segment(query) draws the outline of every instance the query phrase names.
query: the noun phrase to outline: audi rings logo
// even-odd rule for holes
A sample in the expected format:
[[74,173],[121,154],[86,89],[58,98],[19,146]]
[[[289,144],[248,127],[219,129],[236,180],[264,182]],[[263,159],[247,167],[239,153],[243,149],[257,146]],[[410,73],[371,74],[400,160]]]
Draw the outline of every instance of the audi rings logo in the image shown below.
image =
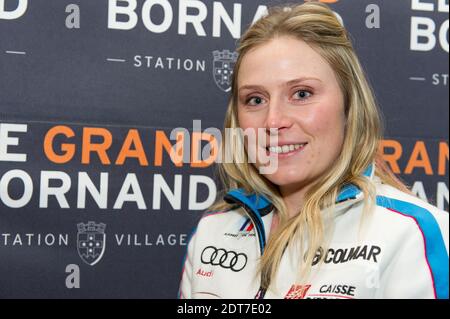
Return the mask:
[[247,258],[246,254],[242,253],[237,253],[233,251],[228,251],[224,249],[211,246],[207,246],[202,252],[201,259],[202,264],[210,264],[214,266],[219,266],[226,269],[229,269],[235,272],[238,272],[244,269],[247,263]]

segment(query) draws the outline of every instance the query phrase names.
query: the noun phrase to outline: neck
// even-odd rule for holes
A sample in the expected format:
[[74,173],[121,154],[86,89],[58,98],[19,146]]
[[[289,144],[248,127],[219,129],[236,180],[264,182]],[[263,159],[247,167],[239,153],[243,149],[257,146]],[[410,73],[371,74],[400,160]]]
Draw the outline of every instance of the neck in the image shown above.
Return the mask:
[[303,205],[304,201],[304,196],[306,192],[309,187],[299,187],[288,185],[290,186],[285,186],[278,188],[280,189],[280,193],[287,208],[288,217],[291,218],[299,214],[300,210]]

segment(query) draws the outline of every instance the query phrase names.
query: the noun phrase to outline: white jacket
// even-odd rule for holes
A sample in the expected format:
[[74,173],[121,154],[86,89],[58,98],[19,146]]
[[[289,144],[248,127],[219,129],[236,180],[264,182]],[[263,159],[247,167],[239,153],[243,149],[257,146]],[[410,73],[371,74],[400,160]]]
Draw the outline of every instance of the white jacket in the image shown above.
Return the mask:
[[[180,298],[283,298],[291,299],[312,298],[448,298],[449,282],[449,218],[448,213],[387,185],[381,184],[374,176],[372,165],[364,174],[374,180],[377,188],[377,205],[363,230],[362,237],[360,232],[363,198],[362,192],[353,185],[345,187],[337,199],[333,234],[323,263],[315,265],[316,259],[308,282],[303,285],[295,285],[299,264],[302,259],[291,244],[283,255],[276,278],[271,280],[276,285],[264,294],[259,293],[260,279],[257,274],[258,263],[268,237],[273,215],[273,205],[262,196],[247,195],[240,190],[232,190],[224,198],[229,202],[236,203],[236,208],[229,211],[206,214],[200,221],[189,242],[183,268],[179,294]],[[323,248],[317,254],[324,254]]]

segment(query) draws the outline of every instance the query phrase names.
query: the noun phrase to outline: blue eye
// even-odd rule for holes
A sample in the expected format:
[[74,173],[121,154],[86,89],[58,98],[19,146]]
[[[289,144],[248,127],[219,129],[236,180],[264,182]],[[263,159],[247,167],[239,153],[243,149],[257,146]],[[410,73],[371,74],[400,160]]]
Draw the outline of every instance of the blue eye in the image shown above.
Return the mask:
[[295,92],[294,96],[299,99],[301,100],[306,99],[312,95],[312,93],[310,91],[306,90],[299,90]]
[[263,103],[263,98],[259,97],[252,97],[247,100],[246,104],[253,105],[258,105]]

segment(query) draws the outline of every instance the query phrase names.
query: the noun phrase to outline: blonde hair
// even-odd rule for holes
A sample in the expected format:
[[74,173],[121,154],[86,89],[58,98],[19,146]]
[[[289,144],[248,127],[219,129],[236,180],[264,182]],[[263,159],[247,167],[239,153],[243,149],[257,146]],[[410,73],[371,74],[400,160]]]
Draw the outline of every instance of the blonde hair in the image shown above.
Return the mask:
[[[353,48],[347,32],[327,5],[316,2],[309,2],[304,4],[270,8],[268,14],[253,24],[241,38],[237,51],[239,55],[234,68],[231,96],[225,118],[224,128],[239,128],[237,117],[237,79],[242,60],[248,51],[277,37],[284,36],[294,37],[307,43],[329,63],[335,73],[344,97],[346,121],[345,135],[342,150],[332,169],[313,184],[305,195],[304,203],[295,216],[289,219],[286,207],[277,187],[259,174],[256,168],[247,162],[241,163],[241,156],[245,153],[242,139],[230,140],[224,133],[222,137],[222,152],[228,152],[233,159],[233,163],[220,163],[218,167],[219,176],[226,192],[234,188],[244,188],[247,192],[264,195],[272,202],[279,215],[279,225],[275,234],[271,234],[260,263],[261,285],[262,289],[268,289],[277,272],[284,251],[293,240],[298,241],[302,248],[306,238],[308,243],[304,253],[301,247],[301,256],[305,255],[304,262],[300,262],[299,278],[304,278],[309,273],[317,250],[325,244],[324,221],[321,212],[326,207],[333,207],[340,189],[345,185],[351,183],[359,187],[364,194],[364,210],[368,212],[375,198],[375,189],[372,182],[362,174],[370,164],[375,163],[377,176],[384,182],[404,191],[408,189],[394,175],[382,160],[378,152],[379,143],[382,137],[382,130],[380,116],[371,88]],[[232,208],[220,199],[210,210]]]

